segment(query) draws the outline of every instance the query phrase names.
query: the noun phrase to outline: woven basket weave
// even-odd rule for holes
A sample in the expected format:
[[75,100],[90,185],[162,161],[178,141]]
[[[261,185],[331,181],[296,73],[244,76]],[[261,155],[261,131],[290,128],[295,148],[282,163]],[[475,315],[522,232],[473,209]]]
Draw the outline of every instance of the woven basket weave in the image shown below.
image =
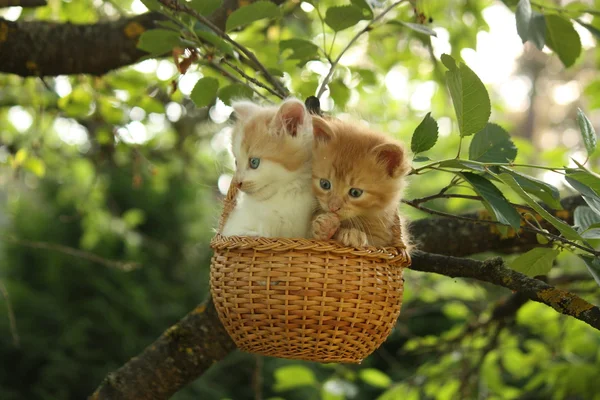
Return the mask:
[[[358,249],[345,247],[334,241],[320,241],[309,239],[295,239],[216,235],[210,243],[214,251],[210,275],[211,294],[220,319],[230,336],[241,350],[262,355],[322,362],[359,363],[381,345],[393,328],[400,312],[403,292],[403,269],[410,265],[410,258],[402,242],[399,218],[394,229],[396,243],[394,247],[380,248],[370,247]],[[233,182],[224,201],[224,208],[219,227],[220,233],[229,214],[235,206],[237,187]]]

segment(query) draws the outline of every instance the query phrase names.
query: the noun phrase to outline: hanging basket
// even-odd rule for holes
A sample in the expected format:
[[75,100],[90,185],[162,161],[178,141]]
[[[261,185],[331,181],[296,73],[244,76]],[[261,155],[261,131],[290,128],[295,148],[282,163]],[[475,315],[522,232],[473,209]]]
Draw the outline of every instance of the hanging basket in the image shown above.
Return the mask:
[[[240,350],[267,356],[323,362],[359,363],[380,346],[390,333],[400,313],[403,291],[403,269],[410,265],[410,258],[401,239],[400,222],[398,217],[394,232],[397,246],[382,248],[370,247],[358,249],[346,247],[334,241],[321,241],[301,238],[295,239],[216,235],[211,242],[214,253],[211,264],[210,279],[211,294],[221,322]],[[225,199],[219,230],[221,232],[226,219],[235,206],[237,187],[232,183]]]

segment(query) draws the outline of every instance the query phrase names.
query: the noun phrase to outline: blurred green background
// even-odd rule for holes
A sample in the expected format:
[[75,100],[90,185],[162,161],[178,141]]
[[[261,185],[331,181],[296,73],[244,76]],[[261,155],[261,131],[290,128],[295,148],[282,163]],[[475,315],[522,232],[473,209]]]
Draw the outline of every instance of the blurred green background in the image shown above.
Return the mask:
[[[230,108],[220,100],[210,107],[198,108],[188,98],[198,78],[212,76],[223,82],[227,79],[201,62],[180,77],[171,58],[149,59],[97,77],[83,75],[38,79],[0,73],[0,394],[0,399],[81,399],[91,394],[104,377],[137,354],[208,295],[209,242],[219,217],[221,199],[233,167],[226,149]],[[480,283],[408,271],[406,279],[406,296],[398,326],[384,345],[359,366],[329,365],[265,358],[235,352],[173,398],[178,399],[240,399],[269,398],[298,399],[600,399],[600,334],[588,326],[537,303],[526,303],[499,328],[495,323],[486,324],[495,305],[509,296],[508,290]],[[492,119],[510,132],[519,149],[517,162],[561,166],[586,157],[576,122],[576,109],[581,106],[596,127],[600,126],[600,50],[597,45],[600,16],[581,12],[576,17],[596,28],[596,33],[575,23],[584,50],[573,67],[565,68],[556,55],[521,42],[516,30],[513,1],[454,0],[415,2],[437,34],[433,39],[395,23],[385,23],[360,38],[342,59],[321,106],[338,116],[364,119],[374,127],[407,142],[426,113],[431,111],[440,124],[440,140],[428,156],[435,160],[455,156],[459,138],[439,56],[445,51],[466,62],[486,84],[492,101]],[[293,60],[279,50],[279,41],[298,37],[329,46],[336,56],[363,25],[335,33],[320,23],[318,13],[339,2],[321,1],[316,8],[307,2],[285,2],[281,20],[259,20],[232,36],[252,50],[265,65],[284,71],[283,81],[300,99],[313,94],[328,69],[327,60]],[[47,6],[32,9],[0,8],[0,17],[15,21],[40,20],[89,24],[147,12],[140,0],[50,0]],[[562,254],[556,274],[572,277],[567,288],[598,305],[600,292],[580,261]],[[450,177],[442,173],[410,178],[407,199],[433,194],[448,183]],[[476,203],[455,199],[433,203],[433,209],[459,214],[481,206]],[[417,23],[412,3],[390,14],[390,20]],[[600,11],[600,0],[576,2],[545,1],[552,7],[575,5]],[[537,176],[570,194],[560,175],[546,172]],[[369,1],[376,16],[389,2]],[[403,206],[412,219],[430,217]],[[598,169],[600,160],[596,155],[589,167]],[[178,90],[172,95],[171,80],[178,81]]]

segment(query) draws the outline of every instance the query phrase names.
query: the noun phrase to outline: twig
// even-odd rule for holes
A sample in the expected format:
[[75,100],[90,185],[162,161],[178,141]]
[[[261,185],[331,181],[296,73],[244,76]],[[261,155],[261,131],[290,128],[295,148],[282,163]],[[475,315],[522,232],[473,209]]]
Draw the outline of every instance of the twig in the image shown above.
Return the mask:
[[415,251],[411,254],[412,262],[411,269],[426,272],[431,272],[453,277],[471,278],[487,282],[519,292],[534,301],[546,304],[562,314],[571,316],[580,320],[599,330],[600,330],[600,308],[569,292],[554,287],[542,281],[531,278],[507,267],[503,260],[499,257],[484,261],[446,256]]
[[256,79],[248,75],[242,70],[234,64],[230,62],[230,61],[223,57],[220,61],[228,66],[244,78],[256,85],[266,90],[270,93],[278,97],[279,97],[279,94],[275,91]]
[[[206,65],[222,74],[222,75],[226,77],[232,81],[239,84],[244,84],[244,82],[226,70],[217,63],[211,60],[211,61],[206,63]],[[270,100],[265,96],[259,92],[253,87],[249,85],[256,94],[264,100],[270,102]]]
[[4,235],[0,235],[0,240],[4,240],[15,244],[32,248],[50,250],[55,251],[75,257],[81,258],[107,267],[119,269],[125,271],[130,271],[141,266],[136,262],[125,262],[112,260],[101,257],[93,253],[58,244],[52,243],[33,241],[18,239],[11,236]]
[[399,0],[392,4],[376,17],[370,21],[367,25],[354,36],[346,46],[340,53],[336,59],[331,64],[328,73],[321,83],[321,84],[317,92],[317,98],[320,98],[324,92],[326,86],[329,82],[337,65],[338,65],[342,57],[357,40],[361,36],[366,32],[371,30],[373,25],[377,22],[390,11],[397,6],[406,0]]
[[[420,204],[424,198],[420,199],[412,200],[402,200],[403,203],[432,215],[435,215],[458,220],[465,221],[475,224],[484,224],[506,226],[508,226],[498,221],[478,219],[457,215],[435,210],[421,205]],[[600,251],[597,251],[592,248],[584,246],[570,240],[543,230],[539,229],[533,225],[529,226],[520,225],[520,230],[531,232],[542,235],[550,239],[566,244],[571,245],[579,249],[587,252],[597,257],[600,257]],[[466,198],[477,197],[479,196],[457,195],[453,196],[460,196],[460,198]],[[529,207],[510,203],[514,206],[526,209]],[[454,195],[443,195],[440,197],[452,196]],[[528,221],[524,218],[521,219],[528,223]],[[438,195],[428,196],[433,197]]]
[[10,302],[8,291],[2,281],[0,281],[0,290],[6,302],[10,328],[14,346],[18,348],[20,345],[20,340],[17,329],[15,316]]
[[262,376],[263,372],[263,368],[264,360],[263,356],[259,355],[255,355],[255,362],[256,360],[255,368],[253,376],[253,384],[254,390],[255,400],[262,400],[263,398],[262,388],[263,382]]
[[193,17],[214,31],[219,36],[230,43],[244,54],[248,58],[252,61],[264,76],[267,81],[274,87],[278,97],[283,99],[289,95],[288,91],[266,68],[249,49],[235,41],[226,33],[208,19],[189,7],[181,3],[177,0],[159,0],[160,3],[177,12],[181,11]]

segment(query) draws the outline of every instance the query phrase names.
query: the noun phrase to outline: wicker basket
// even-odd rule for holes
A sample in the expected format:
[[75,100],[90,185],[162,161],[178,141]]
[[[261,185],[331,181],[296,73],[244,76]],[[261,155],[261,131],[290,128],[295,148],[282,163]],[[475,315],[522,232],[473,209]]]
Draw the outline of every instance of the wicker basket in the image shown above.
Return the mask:
[[[211,294],[221,322],[238,347],[244,351],[268,356],[324,362],[359,363],[381,345],[390,333],[400,313],[403,291],[403,269],[410,265],[410,258],[401,239],[399,218],[394,233],[398,243],[395,247],[381,248],[372,247],[359,249],[345,247],[333,241],[216,235],[210,243],[214,251],[210,275]],[[224,202],[224,209],[219,228],[220,233],[231,210],[235,207],[236,185],[232,183]]]

